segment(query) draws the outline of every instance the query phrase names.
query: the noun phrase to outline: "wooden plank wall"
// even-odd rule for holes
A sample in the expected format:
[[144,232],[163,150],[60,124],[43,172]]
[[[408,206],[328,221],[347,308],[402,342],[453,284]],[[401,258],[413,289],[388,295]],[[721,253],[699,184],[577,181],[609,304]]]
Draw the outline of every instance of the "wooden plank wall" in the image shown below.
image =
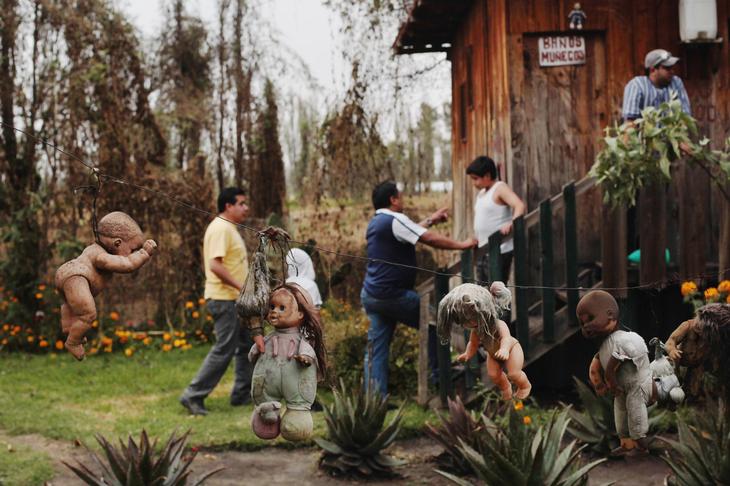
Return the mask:
[[[476,0],[457,32],[451,51],[453,92],[453,160],[455,233],[459,239],[471,233],[474,191],[463,170],[475,156],[487,153],[505,166],[502,175],[521,197],[527,198],[528,168],[524,152],[525,121],[524,76],[524,34],[567,31],[567,14],[572,8],[573,0]],[[730,73],[729,28],[730,0],[718,0],[718,35],[726,40],[719,46],[682,46],[679,37],[678,0],[604,0],[600,2],[582,2],[588,18],[586,29],[602,32],[606,61],[602,90],[608,105],[603,124],[619,121],[624,86],[632,76],[643,74],[643,59],[646,52],[657,47],[667,48],[683,59],[675,73],[683,78],[702,130],[718,145],[730,134]],[[670,234],[681,234],[686,237],[668,241],[682,265],[682,273],[688,276],[700,271],[708,255],[714,261],[720,253],[726,265],[730,265],[730,217],[727,206],[716,189],[709,189],[707,180],[693,172],[680,175],[680,181],[669,194],[669,200],[676,203],[670,207]],[[465,141],[460,138],[459,115],[459,86],[466,81],[466,54],[468,46],[472,54],[474,105],[467,110]],[[594,153],[599,147],[597,139],[586,153]],[[724,229],[726,235],[723,245],[717,239]]]

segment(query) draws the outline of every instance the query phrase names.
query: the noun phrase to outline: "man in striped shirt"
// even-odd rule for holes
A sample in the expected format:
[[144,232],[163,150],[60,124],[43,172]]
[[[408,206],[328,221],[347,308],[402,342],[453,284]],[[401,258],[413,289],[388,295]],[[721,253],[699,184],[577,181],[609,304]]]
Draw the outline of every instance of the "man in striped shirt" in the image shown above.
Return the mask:
[[658,107],[662,103],[670,100],[671,93],[676,92],[684,113],[691,114],[690,103],[682,81],[679,77],[674,75],[673,69],[679,58],[672,56],[670,52],[663,49],[655,49],[646,54],[644,64],[646,72],[645,76],[636,76],[628,82],[624,90],[622,115],[625,122],[631,121],[641,118],[641,111],[648,106]]

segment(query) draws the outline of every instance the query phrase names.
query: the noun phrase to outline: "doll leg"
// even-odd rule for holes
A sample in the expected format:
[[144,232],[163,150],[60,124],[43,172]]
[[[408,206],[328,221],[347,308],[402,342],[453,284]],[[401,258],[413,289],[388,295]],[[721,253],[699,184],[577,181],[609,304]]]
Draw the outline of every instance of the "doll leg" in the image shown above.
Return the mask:
[[524,399],[528,397],[531,390],[531,384],[528,379],[526,374],[522,370],[524,362],[524,353],[519,343],[516,343],[512,348],[509,356],[505,364],[508,380],[516,386],[515,399]]
[[85,354],[83,346],[84,335],[91,327],[91,323],[97,317],[95,304],[93,296],[90,290],[88,281],[84,277],[78,276],[70,277],[64,284],[63,291],[66,301],[68,319],[66,321],[65,325],[68,331],[68,335],[65,345],[66,349],[78,360],[82,360]]
[[512,386],[506,375],[502,369],[502,363],[494,359],[488,353],[486,362],[487,368],[487,372],[489,377],[502,393],[502,398],[509,401],[512,397]]
[[635,385],[626,391],[626,399],[627,419],[630,439],[641,442],[645,439],[648,432],[648,422],[647,401],[650,400],[639,385]]

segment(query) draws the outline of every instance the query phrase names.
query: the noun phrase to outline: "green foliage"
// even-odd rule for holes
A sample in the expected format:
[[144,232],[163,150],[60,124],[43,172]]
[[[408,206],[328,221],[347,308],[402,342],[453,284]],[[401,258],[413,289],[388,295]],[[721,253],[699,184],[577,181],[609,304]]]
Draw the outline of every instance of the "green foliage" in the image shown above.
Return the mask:
[[699,486],[713,484],[730,484],[730,416],[723,401],[715,403],[708,403],[709,410],[695,410],[687,420],[678,416],[679,441],[665,440],[671,447],[673,454],[662,458],[671,468],[674,474],[668,478],[667,484],[671,486]]
[[53,477],[53,468],[49,456],[42,452],[37,452],[29,447],[12,444],[11,440],[8,441],[7,448],[3,442],[3,446],[0,450],[0,485],[31,485],[50,484],[50,481]]
[[393,443],[400,431],[404,410],[403,405],[385,426],[387,412],[388,396],[381,396],[373,385],[365,390],[361,383],[354,388],[348,387],[341,380],[339,389],[334,389],[334,399],[332,405],[324,407],[325,418],[328,432],[328,439],[314,438],[315,442],[324,450],[319,465],[331,475],[338,476],[367,478],[376,477],[391,477],[395,475],[393,469],[404,462],[382,454],[383,450]]
[[[121,486],[137,484],[142,485],[181,486],[188,484],[188,480],[191,473],[190,467],[198,451],[185,454],[185,447],[189,431],[178,438],[174,432],[158,452],[155,439],[151,444],[145,430],[143,428],[138,445],[130,435],[126,445],[121,440],[118,448],[99,434],[95,437],[106,457],[106,464],[93,451],[89,452],[95,464],[101,471],[101,476],[82,463],[75,466],[62,461],[68,467],[86,484],[94,486]],[[193,486],[201,485],[208,478],[224,468],[220,468],[209,472],[193,482]]]
[[[577,378],[573,377],[576,389],[580,399],[582,411],[571,408],[567,408],[571,423],[568,427],[569,434],[588,446],[596,453],[606,456],[615,448],[619,446],[620,441],[616,431],[613,407],[613,397],[608,395],[602,396],[597,395],[590,387]],[[655,433],[670,426],[667,419],[669,414],[664,410],[659,409],[657,405],[648,406],[650,432]]]
[[690,161],[706,170],[722,187],[730,178],[730,140],[728,141],[724,152],[711,150],[709,146],[709,140],[705,138],[698,143],[692,142],[692,137],[697,135],[697,123],[691,116],[683,112],[677,96],[673,94],[671,100],[661,104],[658,108],[652,107],[645,108],[640,119],[620,125],[606,128],[604,140],[605,147],[598,154],[589,175],[596,177],[604,192],[604,201],[614,207],[624,204],[635,205],[637,192],[641,187],[657,182],[670,181],[672,166],[680,154],[681,147],[688,148],[691,154]]
[[[516,486],[537,484],[563,486],[588,484],[587,473],[606,459],[601,459],[585,465],[580,465],[580,451],[587,446],[576,448],[576,440],[563,446],[563,438],[570,421],[567,411],[553,412],[546,424],[536,427],[513,407],[509,410],[509,418],[506,425],[501,425],[482,414],[481,418],[483,426],[482,443],[483,450],[479,452],[461,440],[458,447],[471,466],[479,480],[487,485],[502,485],[507,484]],[[436,471],[460,485],[471,485],[468,481],[443,471]]]
[[455,400],[448,399],[449,414],[445,416],[438,412],[440,423],[436,428],[429,423],[425,424],[425,431],[427,435],[442,445],[445,451],[439,458],[439,466],[449,471],[453,471],[457,474],[470,474],[474,472],[468,459],[462,452],[459,444],[465,444],[475,451],[482,452],[482,424],[475,413],[467,410],[458,395]]

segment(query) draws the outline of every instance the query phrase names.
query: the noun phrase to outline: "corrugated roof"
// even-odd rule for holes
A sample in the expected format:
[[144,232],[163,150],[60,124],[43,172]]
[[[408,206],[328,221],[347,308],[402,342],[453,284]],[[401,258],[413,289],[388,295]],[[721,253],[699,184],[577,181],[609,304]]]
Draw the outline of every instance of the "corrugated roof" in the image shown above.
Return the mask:
[[451,45],[456,30],[472,4],[474,0],[415,0],[410,10],[408,17],[400,27],[393,48],[397,54],[406,54],[422,52],[439,52],[448,51]]

